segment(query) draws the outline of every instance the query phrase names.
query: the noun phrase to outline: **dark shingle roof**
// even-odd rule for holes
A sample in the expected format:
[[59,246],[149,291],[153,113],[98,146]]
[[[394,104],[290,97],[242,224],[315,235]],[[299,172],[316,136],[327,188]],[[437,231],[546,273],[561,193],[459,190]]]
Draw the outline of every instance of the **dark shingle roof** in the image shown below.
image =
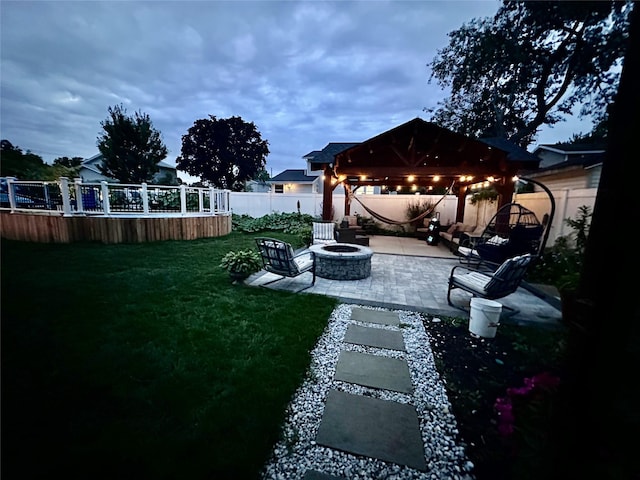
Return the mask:
[[507,159],[515,161],[524,161],[539,162],[540,158],[524,149],[516,144],[504,138],[493,137],[491,138],[482,138],[478,140],[490,146],[499,149],[507,153]]
[[319,150],[315,150],[313,151],[312,151],[303,156],[302,158],[306,159],[308,158],[312,158],[316,156],[322,152]]
[[304,169],[299,170],[297,169],[287,169],[273,177],[269,181],[270,183],[279,182],[313,182],[318,176],[307,176]]
[[542,144],[538,146],[538,148],[545,147],[555,150],[561,151],[569,154],[577,152],[604,152],[606,149],[606,145],[601,143],[597,144],[593,143],[577,143],[569,144],[559,143],[557,144]]
[[324,164],[333,163],[335,160],[335,155],[341,152],[359,144],[360,143],[349,143],[335,142],[331,142],[320,151],[309,163],[318,164]]

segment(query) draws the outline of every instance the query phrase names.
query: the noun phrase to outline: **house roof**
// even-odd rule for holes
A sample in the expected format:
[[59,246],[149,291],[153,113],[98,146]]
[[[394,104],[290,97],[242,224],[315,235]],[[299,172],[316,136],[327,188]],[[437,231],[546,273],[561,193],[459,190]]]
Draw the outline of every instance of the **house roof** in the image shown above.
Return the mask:
[[360,143],[348,142],[330,142],[320,151],[315,154],[310,160],[310,163],[315,165],[322,164],[330,164],[334,163],[335,159],[335,155],[344,151],[359,144]]
[[301,157],[304,159],[309,159],[313,158],[322,152],[319,150],[314,150]]
[[591,143],[587,144],[583,143],[574,143],[572,144],[559,143],[555,144],[540,144],[534,151],[535,154],[538,150],[546,150],[563,154],[575,154],[580,153],[580,154],[603,153],[606,151],[606,145],[602,144],[595,144]]
[[[100,152],[98,154],[83,160],[81,166],[100,173],[95,167],[93,169],[91,166],[102,162],[103,156]],[[158,167],[167,169],[176,170],[176,167],[169,164],[163,161],[160,161],[157,163]]]
[[300,183],[304,183],[306,182],[311,183],[319,177],[315,176],[307,176],[304,169],[287,169],[280,173],[270,179],[268,183],[293,182]]
[[606,149],[600,144],[568,144],[540,145],[533,151],[537,153],[544,150],[565,156],[566,159],[536,170],[535,173],[539,174],[559,171],[579,168],[586,169],[593,167],[602,163],[606,155]]
[[507,153],[507,160],[523,162],[532,162],[539,163],[540,158],[507,139],[495,137],[489,138],[481,138],[480,141],[486,144],[504,151]]
[[586,169],[593,167],[602,163],[605,154],[597,154],[599,155],[587,156],[580,158],[574,158],[556,163],[545,167],[534,170],[532,173],[539,174],[547,173],[565,170],[575,169],[579,168]]

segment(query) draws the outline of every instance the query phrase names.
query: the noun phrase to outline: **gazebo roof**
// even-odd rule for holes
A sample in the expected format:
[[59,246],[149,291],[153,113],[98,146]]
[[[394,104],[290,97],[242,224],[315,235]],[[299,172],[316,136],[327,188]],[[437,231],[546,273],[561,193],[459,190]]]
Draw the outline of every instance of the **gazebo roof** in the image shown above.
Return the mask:
[[483,181],[490,177],[503,180],[516,174],[521,169],[531,170],[537,168],[540,159],[511,143],[505,140],[495,139],[476,140],[454,132],[418,118],[416,118],[335,154],[333,168],[334,175],[353,184],[394,184],[405,183],[409,176],[417,184],[434,184],[439,177],[440,186],[455,178],[458,185],[466,185]]

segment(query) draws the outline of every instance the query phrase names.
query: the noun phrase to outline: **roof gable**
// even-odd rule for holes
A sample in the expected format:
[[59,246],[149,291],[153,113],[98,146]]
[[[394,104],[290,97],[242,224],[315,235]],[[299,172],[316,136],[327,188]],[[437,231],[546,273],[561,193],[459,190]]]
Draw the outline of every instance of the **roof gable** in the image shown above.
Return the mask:
[[483,176],[506,177],[514,175],[521,168],[537,168],[540,159],[510,144],[508,150],[503,142],[494,141],[498,146],[462,135],[416,117],[412,120],[380,134],[337,154],[335,169],[336,175],[345,175],[349,178],[362,175],[379,177],[387,181],[404,178],[409,174],[422,177],[447,176],[457,178],[464,175],[474,178]]
[[[103,162],[103,154],[99,153],[91,157],[83,160],[80,167],[85,167],[93,171],[100,173],[98,168]],[[176,167],[169,164],[162,160],[157,162],[157,166],[162,169],[176,170]]]
[[305,170],[293,169],[288,169],[278,174],[270,179],[268,183],[291,182],[295,182],[300,183],[307,182],[312,183],[319,177],[313,176],[308,176],[305,174]]
[[320,151],[316,153],[313,158],[308,161],[313,164],[330,164],[334,163],[335,159],[335,155],[348,149],[354,146],[359,145],[359,143],[349,142],[330,142]]

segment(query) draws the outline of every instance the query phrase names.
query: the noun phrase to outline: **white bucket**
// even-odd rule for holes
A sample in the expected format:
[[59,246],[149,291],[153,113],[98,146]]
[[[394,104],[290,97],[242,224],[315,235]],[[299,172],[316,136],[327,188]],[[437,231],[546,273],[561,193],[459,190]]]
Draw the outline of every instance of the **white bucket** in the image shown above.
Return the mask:
[[494,301],[481,298],[473,297],[470,303],[471,309],[470,313],[469,330],[472,334],[482,337],[489,338],[495,337],[499,323],[502,309],[502,305]]

